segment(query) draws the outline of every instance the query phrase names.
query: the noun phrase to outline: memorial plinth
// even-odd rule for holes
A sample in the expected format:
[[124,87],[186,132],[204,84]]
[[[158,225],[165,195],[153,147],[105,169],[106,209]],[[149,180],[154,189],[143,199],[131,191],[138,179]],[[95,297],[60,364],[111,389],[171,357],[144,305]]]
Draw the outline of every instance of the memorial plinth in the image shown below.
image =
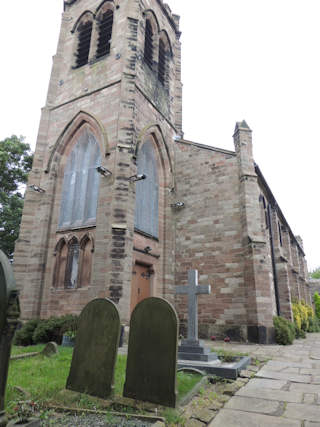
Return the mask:
[[195,368],[206,372],[210,374],[232,379],[236,379],[240,371],[246,367],[250,362],[250,357],[237,358],[231,363],[223,363],[218,357],[216,353],[212,352],[210,348],[206,348],[201,340],[198,339],[198,305],[197,296],[203,294],[207,295],[211,293],[211,285],[198,285],[198,270],[190,270],[188,273],[188,286],[176,286],[176,294],[180,294],[188,295],[188,330],[187,339],[183,340],[178,348],[178,369],[189,368]]

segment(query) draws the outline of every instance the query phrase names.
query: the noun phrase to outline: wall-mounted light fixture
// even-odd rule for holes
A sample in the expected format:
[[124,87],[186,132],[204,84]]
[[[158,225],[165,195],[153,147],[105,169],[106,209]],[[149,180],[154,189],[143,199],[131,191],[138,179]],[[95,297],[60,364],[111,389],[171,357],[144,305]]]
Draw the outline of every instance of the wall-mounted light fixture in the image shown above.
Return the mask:
[[181,136],[176,134],[175,136],[174,134],[173,140],[175,141],[179,141],[183,138]]
[[102,166],[98,166],[96,169],[98,173],[102,175],[103,176],[108,176],[112,175],[112,172]]
[[146,246],[144,249],[144,252],[148,254],[149,253],[153,250],[152,249],[150,246]]
[[131,182],[131,183],[146,179],[147,178],[145,174],[138,174],[134,175],[130,177],[129,178],[129,182]]
[[185,203],[180,201],[178,201],[170,205],[172,208],[177,209],[181,209],[185,207]]
[[36,185],[32,184],[33,185],[29,185],[29,189],[30,188],[36,192],[40,193],[44,193],[46,191],[40,187]]

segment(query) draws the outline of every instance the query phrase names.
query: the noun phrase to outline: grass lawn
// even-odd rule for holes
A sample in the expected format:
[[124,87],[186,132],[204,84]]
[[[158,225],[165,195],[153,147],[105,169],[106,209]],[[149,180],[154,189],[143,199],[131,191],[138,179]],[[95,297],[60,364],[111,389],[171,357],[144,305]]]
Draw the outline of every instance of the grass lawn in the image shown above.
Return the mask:
[[[99,399],[89,396],[69,393],[67,394],[63,392],[69,372],[73,349],[68,347],[59,347],[59,353],[49,358],[42,356],[38,356],[30,358],[14,360],[10,362],[6,396],[6,408],[9,414],[14,412],[14,408],[17,401],[25,399],[14,386],[20,387],[29,394],[31,399],[41,405],[52,404],[74,407],[78,407],[91,409],[95,408],[99,409],[103,409],[103,401]],[[202,376],[192,374],[179,372],[177,376],[178,382],[178,401],[186,394],[201,380]],[[115,372],[115,396],[122,396],[122,392],[125,380],[126,356],[119,355],[117,361]],[[12,354],[28,353],[41,350],[44,346],[19,347],[13,347]]]

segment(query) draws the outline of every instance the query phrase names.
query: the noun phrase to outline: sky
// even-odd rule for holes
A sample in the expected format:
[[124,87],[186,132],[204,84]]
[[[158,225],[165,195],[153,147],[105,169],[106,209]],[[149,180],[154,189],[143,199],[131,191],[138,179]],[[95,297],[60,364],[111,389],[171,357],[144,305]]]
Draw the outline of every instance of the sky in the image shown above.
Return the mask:
[[[309,271],[320,266],[319,214],[320,210],[319,180],[320,142],[319,128],[320,78],[320,0],[203,0],[196,2],[189,0],[167,0],[173,12],[181,16],[180,28],[182,33],[183,126],[185,139],[230,150],[234,149],[232,136],[236,122],[245,119],[253,132],[253,146],[254,156],[293,232],[303,238]],[[31,146],[35,146],[41,110],[45,103],[52,63],[52,57],[56,51],[63,5],[63,0],[17,0],[1,4],[2,19],[0,30],[1,50],[2,54],[0,72],[0,140],[13,134],[23,135]]]

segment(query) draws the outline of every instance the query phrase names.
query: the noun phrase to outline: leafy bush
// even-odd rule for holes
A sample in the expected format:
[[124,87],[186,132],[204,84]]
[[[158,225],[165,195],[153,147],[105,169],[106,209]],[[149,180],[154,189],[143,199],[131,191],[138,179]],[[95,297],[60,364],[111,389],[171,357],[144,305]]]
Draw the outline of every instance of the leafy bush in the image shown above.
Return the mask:
[[276,341],[278,344],[287,345],[292,344],[293,341],[295,337],[295,327],[293,323],[284,318],[279,316],[274,316],[273,321],[275,329],[275,335]]
[[[295,326],[296,326],[296,338],[305,337],[305,332],[320,332],[320,327],[319,320],[318,320],[312,307],[307,304],[303,300],[299,301],[295,300],[292,304],[292,308]],[[320,305],[320,300],[319,303]]]
[[60,317],[52,317],[46,320],[42,320],[34,331],[33,336],[33,343],[45,343],[50,341],[54,341],[61,345],[63,333],[70,330],[75,331],[77,326],[77,321],[78,317],[74,315],[68,315]]
[[60,317],[52,317],[48,319],[35,319],[27,321],[18,332],[17,330],[15,337],[15,344],[24,346],[41,343],[46,343],[50,341],[54,341],[61,345],[63,333],[68,331],[75,335],[77,328],[78,320],[78,316],[74,315],[67,315]]
[[296,338],[306,338],[306,334],[304,330],[298,328],[298,327],[295,323],[295,334]]
[[320,318],[320,296],[318,292],[315,292],[314,296],[315,312],[316,315],[319,320]]
[[15,345],[27,346],[33,344],[33,335],[34,331],[37,327],[40,321],[39,319],[32,319],[23,324],[21,328],[18,330],[16,332],[14,340]]

